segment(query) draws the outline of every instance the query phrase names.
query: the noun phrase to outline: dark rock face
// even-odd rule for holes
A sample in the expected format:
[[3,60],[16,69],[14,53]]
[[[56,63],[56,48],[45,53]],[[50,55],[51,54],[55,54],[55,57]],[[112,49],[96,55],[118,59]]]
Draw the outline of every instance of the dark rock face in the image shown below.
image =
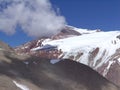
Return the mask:
[[120,35],[119,34],[116,38],[120,39]]
[[119,62],[117,63],[112,64],[109,71],[106,76],[109,80],[113,82],[117,85],[120,86],[120,79],[117,78],[120,77],[120,64],[119,66],[120,63]]

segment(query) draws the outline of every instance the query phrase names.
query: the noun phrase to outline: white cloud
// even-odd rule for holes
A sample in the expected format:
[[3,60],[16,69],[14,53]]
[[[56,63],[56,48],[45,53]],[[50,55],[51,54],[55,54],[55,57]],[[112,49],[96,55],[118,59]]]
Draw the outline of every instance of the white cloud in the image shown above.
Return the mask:
[[60,15],[57,15],[55,11],[54,11],[50,2],[48,1],[50,0],[1,0],[0,3],[2,6],[3,2],[6,3],[7,3],[5,8],[1,8],[4,10],[0,12],[0,31],[2,31],[8,34],[14,34],[16,30],[16,26],[19,25],[21,26],[25,33],[26,33],[30,36],[33,36],[38,37],[47,35],[48,36],[56,33],[59,32],[60,29],[63,28],[66,23],[64,17]]

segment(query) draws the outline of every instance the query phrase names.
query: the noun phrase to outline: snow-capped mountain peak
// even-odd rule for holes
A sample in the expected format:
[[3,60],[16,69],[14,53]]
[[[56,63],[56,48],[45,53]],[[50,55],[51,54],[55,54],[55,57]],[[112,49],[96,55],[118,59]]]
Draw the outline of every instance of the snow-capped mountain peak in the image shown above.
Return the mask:
[[[82,63],[89,66],[100,73],[102,75],[108,79],[119,85],[120,80],[118,80],[118,78],[114,77],[114,74],[115,74],[119,76],[120,73],[117,71],[113,74],[114,73],[110,73],[114,70],[116,70],[115,67],[119,67],[119,71],[120,69],[120,31],[110,31],[106,32],[98,30],[92,30],[76,28],[71,26],[66,26],[64,30],[62,30],[59,34],[55,35],[50,38],[40,39],[34,41],[34,44],[33,42],[28,44],[26,44],[15,49],[15,51],[21,54],[26,54],[34,55],[47,58],[54,59],[71,59],[78,62]],[[23,48],[26,47],[27,45],[27,48]],[[112,78],[110,77],[113,76]]]

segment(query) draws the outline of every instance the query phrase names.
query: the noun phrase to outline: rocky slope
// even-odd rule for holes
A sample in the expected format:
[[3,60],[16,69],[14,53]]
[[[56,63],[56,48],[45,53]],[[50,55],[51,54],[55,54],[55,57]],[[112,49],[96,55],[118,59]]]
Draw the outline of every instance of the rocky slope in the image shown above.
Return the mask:
[[4,58],[0,58],[0,90],[120,90],[120,88],[113,84],[93,70],[87,66],[76,62],[71,60],[64,59],[58,60],[60,59],[48,59],[36,57],[24,57],[23,55],[21,56],[18,55],[13,52],[4,51],[0,50],[1,54],[1,57],[5,57]]
[[63,59],[68,58],[66,59],[71,59],[73,60],[84,64],[87,65],[95,70],[105,77],[109,80],[113,82],[117,85],[120,86],[120,58],[120,53],[119,55],[120,49],[120,32],[118,31],[113,31],[105,32],[98,30],[93,30],[81,29],[69,26],[65,26],[67,27],[58,34],[48,38],[43,38],[29,42],[14,49],[19,54],[27,54],[35,56],[38,56],[43,58],[46,57],[50,59],[57,59],[55,58]]
[[1,41],[0,42],[0,50],[13,51],[15,50],[12,48],[7,44]]

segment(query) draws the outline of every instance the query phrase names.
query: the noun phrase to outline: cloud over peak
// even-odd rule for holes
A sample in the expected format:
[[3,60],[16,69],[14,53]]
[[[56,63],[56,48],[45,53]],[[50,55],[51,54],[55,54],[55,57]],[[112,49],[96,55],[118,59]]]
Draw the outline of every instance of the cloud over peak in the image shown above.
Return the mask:
[[14,34],[16,32],[16,28],[18,24],[22,29],[22,30],[30,36],[39,37],[45,36],[49,36],[58,32],[59,32],[60,29],[63,28],[66,23],[65,18],[63,16],[59,15],[58,16],[52,7],[51,2],[50,4],[49,0],[1,0],[0,3],[0,31],[2,31],[8,34]]

